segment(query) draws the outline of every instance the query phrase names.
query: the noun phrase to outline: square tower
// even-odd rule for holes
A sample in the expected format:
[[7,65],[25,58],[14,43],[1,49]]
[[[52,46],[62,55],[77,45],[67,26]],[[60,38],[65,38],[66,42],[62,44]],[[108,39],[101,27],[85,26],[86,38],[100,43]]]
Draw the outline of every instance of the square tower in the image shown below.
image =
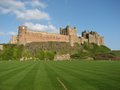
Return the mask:
[[24,44],[25,46],[26,42],[26,38],[27,26],[19,26],[18,29],[18,43],[20,44]]
[[72,28],[68,25],[68,26],[65,27],[67,28],[60,28],[60,33],[61,35],[65,35],[69,36],[69,41],[71,46],[74,46],[74,43],[79,42],[78,40],[77,33],[77,28],[76,27]]

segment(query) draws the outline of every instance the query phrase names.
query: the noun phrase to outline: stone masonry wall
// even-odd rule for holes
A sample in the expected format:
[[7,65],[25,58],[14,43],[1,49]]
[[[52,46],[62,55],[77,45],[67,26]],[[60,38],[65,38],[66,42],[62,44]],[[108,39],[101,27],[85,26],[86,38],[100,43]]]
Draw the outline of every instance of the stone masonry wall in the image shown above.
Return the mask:
[[16,44],[17,42],[17,36],[12,36],[10,42],[12,44]]
[[69,42],[69,37],[64,35],[57,34],[53,34],[42,32],[36,32],[28,31],[28,29],[24,37],[25,39],[24,38],[25,42],[24,40],[25,43],[36,42],[46,42],[51,41],[64,42]]
[[60,30],[60,34],[55,34],[44,32],[33,31],[27,30],[27,27],[25,26],[19,26],[18,34],[17,36],[13,36],[10,42],[12,44],[16,44],[16,43],[20,44],[24,44],[24,45],[28,43],[35,42],[50,42],[48,41],[57,42],[69,42],[71,46],[74,46],[74,42],[75,43],[83,44],[85,42],[98,44],[96,45],[104,45],[104,38],[102,37],[96,32],[90,31],[92,32],[87,31],[86,33],[86,31],[82,32],[82,37],[77,37],[77,31],[76,27],[72,28],[69,26],[68,26],[65,28],[61,28]]

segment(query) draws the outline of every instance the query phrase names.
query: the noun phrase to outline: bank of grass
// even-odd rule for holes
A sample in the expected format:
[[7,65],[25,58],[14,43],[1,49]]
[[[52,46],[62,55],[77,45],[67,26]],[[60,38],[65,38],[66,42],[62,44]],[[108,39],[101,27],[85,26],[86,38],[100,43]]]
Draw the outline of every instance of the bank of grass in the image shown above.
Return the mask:
[[[73,59],[92,59],[96,60],[97,59],[101,59],[101,56],[103,61],[103,59],[109,60],[109,54],[111,51],[109,48],[103,45],[99,46],[97,44],[91,43],[92,44],[88,43],[84,43],[82,46],[82,50],[80,50],[76,53],[72,54],[71,57]],[[102,54],[104,55],[105,54],[107,58],[107,59],[103,57],[102,56],[101,53]],[[112,56],[114,56],[113,54]]]
[[33,60],[31,61],[21,61],[23,62],[17,61],[0,61],[0,90],[65,90],[66,87],[67,89],[68,90],[120,90],[120,62],[118,61],[83,61],[85,60],[77,61],[37,61]]
[[26,59],[25,58],[27,59],[25,60],[30,60],[28,59],[33,58],[36,59],[34,58],[41,60],[53,60],[54,59],[54,55],[55,55],[54,51],[50,50],[43,50],[38,48],[34,51],[35,50],[32,51],[23,45],[11,44],[6,44],[2,47],[4,47],[3,50],[0,50],[0,60],[6,60],[4,61],[15,60],[20,60],[22,58]]
[[21,60],[19,59],[24,60],[34,59],[43,60],[54,60],[54,56],[57,55],[70,54],[71,58],[74,59],[82,59],[97,60],[97,59],[101,60],[105,59],[103,60],[116,60],[120,59],[120,51],[112,51],[107,47],[103,45],[99,46],[93,43],[89,44],[91,43],[85,43],[82,45],[76,43],[72,48],[69,43],[61,42],[31,42],[33,43],[29,43],[24,46],[25,45],[11,44],[6,44],[2,47],[4,47],[3,50],[0,50],[0,60],[7,60],[5,61],[12,60]]

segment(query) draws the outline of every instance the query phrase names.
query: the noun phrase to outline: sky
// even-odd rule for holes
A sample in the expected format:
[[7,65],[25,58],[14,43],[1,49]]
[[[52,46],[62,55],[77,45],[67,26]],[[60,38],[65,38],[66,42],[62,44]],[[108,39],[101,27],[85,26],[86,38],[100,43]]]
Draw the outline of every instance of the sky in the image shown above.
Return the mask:
[[112,49],[113,50],[120,50],[120,4],[120,0],[0,0],[0,43],[8,43],[12,35],[17,35],[18,31],[18,26],[23,25],[27,26],[29,30],[34,30],[52,33],[59,33],[59,28],[62,27],[66,27],[66,25],[70,25],[72,27],[77,27],[78,32],[77,30],[78,35],[81,35],[81,32],[85,30],[94,31],[98,32],[101,36],[103,36],[105,41],[105,45]]

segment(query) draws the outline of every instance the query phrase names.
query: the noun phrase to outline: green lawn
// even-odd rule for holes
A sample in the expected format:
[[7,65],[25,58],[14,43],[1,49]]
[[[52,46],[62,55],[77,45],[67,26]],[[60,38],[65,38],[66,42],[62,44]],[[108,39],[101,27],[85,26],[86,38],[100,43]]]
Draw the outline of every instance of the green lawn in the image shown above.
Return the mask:
[[53,61],[22,61],[24,62],[16,61],[9,61],[11,62],[0,61],[0,90],[120,90],[120,62],[118,61]]

